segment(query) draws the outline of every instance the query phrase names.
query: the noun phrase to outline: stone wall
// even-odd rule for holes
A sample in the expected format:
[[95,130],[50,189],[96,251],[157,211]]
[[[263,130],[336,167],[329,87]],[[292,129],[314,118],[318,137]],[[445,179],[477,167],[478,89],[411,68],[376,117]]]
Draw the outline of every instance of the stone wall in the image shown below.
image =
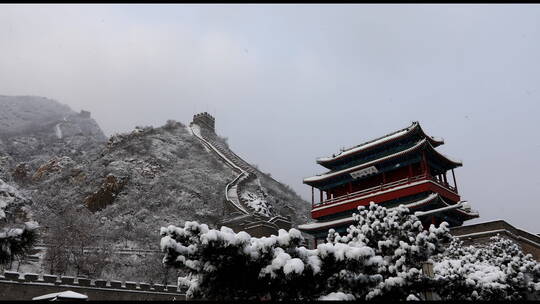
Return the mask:
[[34,297],[68,290],[87,295],[89,300],[118,300],[123,301],[146,300],[161,300],[165,301],[178,300],[185,300],[185,294],[178,290],[177,285],[167,285],[131,282],[96,280],[63,276],[59,277],[52,275],[22,274],[15,272],[5,271],[4,275],[0,275],[0,299],[5,301],[10,300],[30,300]]
[[540,236],[528,232],[517,228],[502,220],[495,221],[451,228],[451,234],[459,238],[467,245],[481,244],[488,243],[491,237],[498,234],[504,237],[506,237],[512,240],[521,246],[523,252],[530,253],[536,261],[540,261]]
[[207,112],[202,112],[204,113],[194,114],[192,124],[196,124],[200,126],[200,127],[212,132],[215,133],[215,118]]
[[79,114],[79,116],[83,117],[84,118],[91,118],[91,113],[90,111],[82,110],[81,110]]

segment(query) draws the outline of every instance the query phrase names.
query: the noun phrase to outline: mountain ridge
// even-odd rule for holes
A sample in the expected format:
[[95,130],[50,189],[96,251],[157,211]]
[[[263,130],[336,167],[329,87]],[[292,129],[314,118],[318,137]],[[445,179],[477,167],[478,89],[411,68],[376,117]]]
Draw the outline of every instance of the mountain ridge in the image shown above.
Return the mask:
[[[27,126],[24,132],[0,131],[0,177],[15,183],[26,192],[31,194],[37,214],[46,225],[54,221],[55,211],[67,206],[84,206],[93,212],[90,216],[100,223],[103,235],[110,237],[110,241],[119,241],[113,232],[120,230],[122,225],[141,225],[152,232],[141,233],[141,237],[132,236],[131,241],[145,245],[160,226],[190,220],[196,220],[217,226],[224,215],[224,188],[237,174],[220,159],[205,149],[184,124],[171,120],[160,127],[136,127],[133,131],[114,134],[107,139],[89,112],[75,113],[67,106],[46,98],[19,96],[8,102],[9,97],[0,95],[0,105],[11,105],[11,114],[18,113],[13,104],[22,101],[30,105],[19,109],[22,113],[9,121],[11,126]],[[263,206],[262,201],[277,215],[289,217],[294,225],[308,220],[308,203],[298,196],[289,186],[282,184],[248,164],[257,171],[261,185],[247,183],[242,198]],[[37,108],[46,108],[42,117],[31,111],[32,105],[43,103]],[[225,140],[216,134],[214,138],[229,150]],[[32,129],[31,119],[38,122],[39,130]],[[37,147],[42,147],[48,142],[51,148],[42,151]],[[0,120],[6,126],[5,114]],[[67,123],[71,127],[62,127]],[[85,141],[92,143],[85,145]]]

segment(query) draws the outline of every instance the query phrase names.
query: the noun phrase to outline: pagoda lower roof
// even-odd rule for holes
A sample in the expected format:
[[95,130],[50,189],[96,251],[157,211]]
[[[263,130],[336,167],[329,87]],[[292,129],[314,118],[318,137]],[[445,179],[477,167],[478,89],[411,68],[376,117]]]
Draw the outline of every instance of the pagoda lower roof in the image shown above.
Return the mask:
[[[453,204],[448,204],[438,193],[432,193],[426,197],[410,203],[400,205],[408,208],[412,210],[427,206],[434,203],[443,207],[436,208],[426,211],[416,211],[413,215],[420,217],[432,214],[444,212],[456,212],[468,219],[472,219],[479,216],[478,212],[471,210],[467,210],[467,202],[463,201]],[[298,228],[303,231],[317,231],[346,225],[355,222],[354,214],[348,217],[327,221],[318,221],[299,225]],[[392,209],[399,206],[387,208]]]
[[366,151],[370,149],[381,145],[404,137],[418,130],[420,131],[424,138],[428,140],[433,146],[437,146],[443,144],[445,140],[429,136],[425,134],[420,125],[419,122],[415,121],[409,126],[405,128],[386,135],[342,151],[338,154],[331,157],[324,157],[318,158],[316,162],[321,165],[326,166],[333,162],[358,153]]
[[415,145],[409,148],[374,160],[351,167],[335,171],[330,171],[326,173],[306,178],[303,181],[303,183],[314,186],[320,182],[324,181],[328,179],[352,172],[358,170],[369,167],[381,162],[389,160],[411,153],[415,152],[423,148],[425,148],[432,153],[437,157],[441,159],[452,167],[458,167],[462,165],[461,161],[454,160],[443,154],[438,152],[431,144],[428,140],[424,138],[416,143]]

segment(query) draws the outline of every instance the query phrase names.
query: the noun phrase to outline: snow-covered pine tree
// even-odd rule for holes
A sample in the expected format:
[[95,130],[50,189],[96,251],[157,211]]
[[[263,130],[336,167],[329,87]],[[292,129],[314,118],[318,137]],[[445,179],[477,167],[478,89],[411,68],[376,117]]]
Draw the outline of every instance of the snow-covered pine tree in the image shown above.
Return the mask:
[[165,252],[164,263],[184,269],[188,275],[179,279],[179,284],[188,286],[187,297],[224,300],[237,299],[254,299],[269,298],[273,300],[292,299],[368,299],[405,299],[412,294],[419,295],[428,279],[421,274],[421,264],[433,255],[443,251],[443,243],[451,238],[445,225],[424,231],[418,219],[405,208],[401,207],[390,210],[372,203],[368,208],[360,207],[356,225],[352,225],[343,237],[331,231],[327,242],[312,250],[302,247],[303,238],[298,230],[292,229],[288,232],[280,230],[278,236],[252,238],[246,232],[235,233],[225,226],[219,230],[209,229],[207,225],[194,222],[186,222],[183,228],[172,226],[161,229],[161,248]]
[[434,269],[438,293],[444,300],[522,300],[527,299],[527,294],[540,293],[540,264],[533,259],[531,255],[525,255],[516,243],[507,238],[498,235],[491,238],[491,242],[483,246],[464,246],[462,241],[455,238],[445,252],[435,257],[436,263]]
[[303,239],[298,230],[292,229],[288,232],[280,230],[279,235],[266,238],[253,238],[244,232],[235,233],[227,227],[223,227],[219,230],[209,229],[207,225],[194,222],[186,222],[183,228],[171,226],[161,229],[161,248],[165,252],[164,263],[182,268],[187,272],[187,276],[179,278],[179,285],[188,287],[187,294],[188,298],[197,298],[227,300],[247,299],[254,300],[265,298],[277,299],[290,298],[310,298],[311,296],[305,292],[306,288],[304,279],[313,276],[318,270],[318,259],[315,255],[315,251],[299,246]]
[[[25,205],[30,202],[16,188],[6,183],[0,179],[0,266],[9,263],[15,258],[21,257],[27,254],[37,240],[37,230],[38,224],[31,220],[31,214],[30,209]],[[30,219],[29,221],[22,223],[21,218]]]
[[23,228],[5,227],[0,229],[0,266],[11,262],[14,258],[21,257],[27,254],[36,242],[37,238],[36,230],[37,226],[34,222],[26,222]]
[[[421,299],[421,293],[431,285],[431,280],[421,273],[422,263],[428,261],[431,257],[444,251],[446,245],[451,239],[447,223],[443,222],[439,227],[431,225],[428,230],[424,230],[418,218],[410,213],[408,209],[402,206],[390,210],[372,203],[366,207],[358,207],[359,213],[354,215],[356,224],[349,227],[346,234],[341,236],[333,231],[329,233],[327,240],[334,244],[345,244],[350,247],[366,247],[372,249],[375,256],[380,259],[379,265],[373,274],[380,276],[379,282],[371,288],[365,288],[364,279],[360,276],[365,272],[361,269],[356,268],[348,269],[348,265],[340,266],[345,270],[347,279],[340,281],[342,290],[354,295],[358,299],[376,300],[389,299],[397,299],[406,300],[408,296],[412,294]],[[328,244],[319,245],[319,250]]]

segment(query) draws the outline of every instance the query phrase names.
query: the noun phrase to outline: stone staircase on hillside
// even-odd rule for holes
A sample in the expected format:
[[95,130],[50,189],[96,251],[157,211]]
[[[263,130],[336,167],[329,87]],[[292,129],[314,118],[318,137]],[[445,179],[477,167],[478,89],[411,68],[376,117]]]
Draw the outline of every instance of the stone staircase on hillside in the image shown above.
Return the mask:
[[[241,204],[248,208],[249,208],[245,201],[241,198],[240,193],[242,193],[245,185],[247,182],[258,180],[257,170],[224,145],[216,140],[208,139],[209,142],[220,152],[224,155],[232,162],[237,166],[241,168],[246,174],[240,178],[237,182],[231,189],[235,191]],[[260,186],[260,181],[256,183]]]
[[231,150],[219,141],[209,138],[204,138],[213,145],[216,149],[222,153],[230,160],[236,165],[241,168],[245,171],[251,174],[256,176],[257,174],[257,170]]
[[226,186],[225,192],[226,200],[232,208],[224,208],[228,211],[226,217],[221,221],[221,225],[225,225],[236,231],[243,230],[256,237],[267,236],[271,234],[276,234],[279,229],[288,229],[292,226],[290,220],[282,216],[275,216],[270,218],[256,213],[239,197],[245,184],[250,181],[255,181],[260,188],[262,186],[258,177],[258,170],[254,168],[225,145],[217,140],[214,127],[214,119],[207,112],[194,115],[194,121],[189,125],[192,132],[208,150],[215,153],[240,174]]
[[201,126],[198,125],[192,122],[190,125],[190,129],[193,135],[205,146],[207,150],[212,152],[222,159],[232,168],[240,174],[236,178],[226,185],[225,190],[225,198],[228,203],[230,208],[225,208],[224,211],[226,211],[232,215],[245,215],[250,213],[246,207],[240,201],[238,193],[238,185],[239,181],[249,174],[231,161],[222,153],[208,141],[205,138],[202,134]]

